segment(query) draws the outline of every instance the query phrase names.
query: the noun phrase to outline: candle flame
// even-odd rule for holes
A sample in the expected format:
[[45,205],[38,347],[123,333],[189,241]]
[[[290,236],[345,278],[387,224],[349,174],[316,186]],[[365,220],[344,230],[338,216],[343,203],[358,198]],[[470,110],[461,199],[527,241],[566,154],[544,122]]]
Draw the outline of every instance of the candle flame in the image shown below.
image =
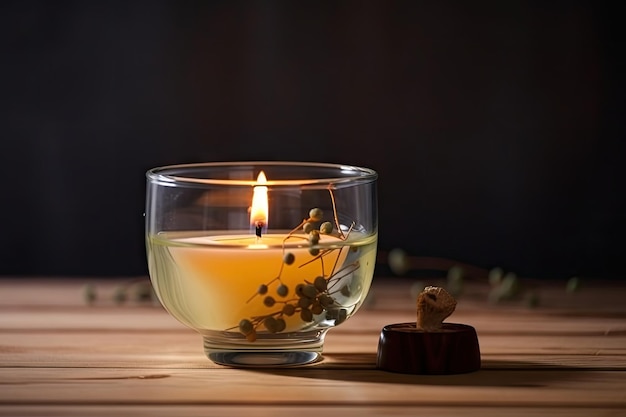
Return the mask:
[[251,210],[250,211],[250,222],[253,227],[258,228],[259,226],[266,230],[267,226],[267,221],[269,212],[268,203],[268,187],[264,185],[268,182],[263,171],[258,174],[257,183],[258,185],[254,186]]

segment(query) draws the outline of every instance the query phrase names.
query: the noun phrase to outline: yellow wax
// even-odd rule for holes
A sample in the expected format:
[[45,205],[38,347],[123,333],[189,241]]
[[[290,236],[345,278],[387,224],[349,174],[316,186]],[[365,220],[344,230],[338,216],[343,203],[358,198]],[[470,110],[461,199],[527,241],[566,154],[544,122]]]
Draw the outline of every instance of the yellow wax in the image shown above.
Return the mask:
[[[206,328],[225,329],[235,325],[242,319],[281,310],[285,302],[296,298],[294,291],[297,284],[314,281],[317,276],[327,277],[341,266],[349,248],[338,249],[317,260],[309,252],[309,244],[305,235],[293,235],[286,239],[287,234],[268,234],[259,239],[254,236],[244,235],[206,236],[171,239],[173,245],[169,247],[170,254],[178,268],[178,272],[189,309],[194,312],[195,324]],[[338,238],[327,235],[322,235],[319,243],[321,247],[333,246],[344,242]],[[285,297],[277,296],[276,287],[282,283],[288,286],[289,294]],[[287,251],[295,255],[295,262],[290,265],[283,264],[283,256]],[[264,297],[270,295],[276,300],[276,304],[270,308],[263,303]],[[268,292],[264,295],[255,295],[261,283],[268,285]]]

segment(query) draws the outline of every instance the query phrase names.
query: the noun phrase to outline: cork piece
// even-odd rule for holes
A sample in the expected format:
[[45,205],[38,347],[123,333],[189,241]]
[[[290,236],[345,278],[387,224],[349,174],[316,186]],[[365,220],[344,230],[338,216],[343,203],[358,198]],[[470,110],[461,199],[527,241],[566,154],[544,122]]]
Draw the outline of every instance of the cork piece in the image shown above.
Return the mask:
[[442,329],[443,321],[453,313],[457,304],[456,300],[444,289],[440,287],[428,286],[419,295],[417,299],[417,316],[416,327],[421,330],[426,331],[438,331]]

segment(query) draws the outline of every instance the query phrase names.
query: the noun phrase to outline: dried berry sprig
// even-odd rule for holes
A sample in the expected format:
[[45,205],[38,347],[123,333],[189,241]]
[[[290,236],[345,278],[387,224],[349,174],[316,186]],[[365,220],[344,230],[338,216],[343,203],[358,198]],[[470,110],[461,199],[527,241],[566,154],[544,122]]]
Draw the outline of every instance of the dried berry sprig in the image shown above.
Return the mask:
[[[357,261],[343,267],[327,279],[322,276],[316,277],[313,282],[306,281],[297,285],[294,291],[296,296],[284,301],[276,300],[272,295],[266,295],[263,300],[265,307],[273,307],[277,304],[284,304],[281,308],[270,313],[241,320],[239,325],[225,330],[232,330],[236,328],[251,342],[256,340],[258,327],[262,324],[269,333],[279,333],[287,327],[284,317],[290,317],[297,313],[306,324],[314,321],[314,315],[319,315],[326,311],[328,319],[334,319],[337,325],[342,319],[342,313],[333,314],[330,308],[339,306],[333,296],[339,293],[347,297],[352,294],[347,284],[338,289],[332,290],[341,279],[358,269],[359,265]],[[266,294],[263,284],[259,288]]]
[[[339,294],[348,298],[351,294],[348,284],[336,289],[338,283],[358,269],[360,265],[358,260],[337,270],[340,255],[336,257],[329,273],[327,273],[324,258],[337,250],[341,251],[345,248],[322,248],[318,246],[323,235],[332,235],[343,241],[347,240],[355,225],[354,221],[345,233],[338,220],[335,198],[332,187],[328,187],[335,225],[331,222],[323,220],[323,211],[319,208],[314,208],[309,211],[308,216],[286,235],[282,243],[282,260],[277,275],[269,281],[260,285],[256,292],[247,300],[247,304],[258,296],[263,296],[263,304],[269,308],[282,307],[267,314],[242,319],[239,325],[226,330],[238,329],[250,342],[256,341],[258,328],[262,326],[270,333],[279,333],[286,328],[285,318],[298,315],[304,323],[314,322],[314,316],[318,316],[326,312],[326,320],[334,320],[336,325],[347,319],[347,310],[340,307],[335,298]],[[306,280],[296,285],[290,298],[290,288],[281,280],[285,265],[293,265],[296,261],[295,253],[287,251],[287,243],[291,238],[308,241],[308,252],[313,258],[301,263],[297,268],[301,268],[314,262],[320,262],[321,273],[310,281]],[[274,290],[277,297],[269,294],[270,288],[274,283],[278,283]],[[307,236],[295,234],[301,231]]]
[[[265,292],[258,291],[247,300],[248,303],[259,294],[263,295],[266,291],[268,286],[278,280],[283,288],[281,291],[285,294],[280,296],[286,296],[286,285],[282,282],[281,278],[283,271],[285,265],[292,265],[295,261],[295,255],[291,252],[286,252],[286,244],[289,239],[296,239],[307,240],[309,243],[309,252],[314,258],[300,265],[299,268],[317,260],[321,261],[322,274],[325,270],[322,257],[337,250],[339,248],[323,249],[317,248],[322,235],[331,235],[333,231],[333,225],[329,222],[325,222],[321,223],[319,229],[315,229],[315,223],[320,223],[323,219],[323,211],[319,208],[314,208],[309,211],[309,217],[302,220],[302,222],[288,233],[283,240],[282,244],[283,258],[277,276],[273,279],[265,284],[261,284],[260,290],[264,288]],[[347,235],[336,236],[345,241],[354,226],[354,222],[348,231]],[[298,236],[294,234],[302,230],[308,237]],[[330,275],[334,273],[338,259],[337,257],[333,270]],[[342,230],[338,226],[337,230]]]
[[[144,277],[138,277],[130,280],[116,286],[111,293],[111,300],[117,305],[122,305],[126,303],[130,300],[140,303],[155,303],[157,297],[149,280]],[[100,290],[92,283],[87,283],[83,289],[83,297],[87,305],[94,305],[99,299],[103,299],[100,295]]]

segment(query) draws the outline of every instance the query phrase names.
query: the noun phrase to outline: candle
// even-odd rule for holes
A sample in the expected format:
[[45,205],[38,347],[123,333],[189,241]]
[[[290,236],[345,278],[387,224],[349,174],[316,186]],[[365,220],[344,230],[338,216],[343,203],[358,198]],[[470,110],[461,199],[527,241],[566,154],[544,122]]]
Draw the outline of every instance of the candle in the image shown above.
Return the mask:
[[[318,262],[313,262],[303,265],[313,259],[302,235],[291,236],[289,240],[296,239],[295,243],[283,245],[287,234],[266,234],[261,238],[262,243],[257,243],[256,238],[244,235],[206,236],[176,239],[175,242],[186,246],[171,248],[170,252],[174,262],[185,279],[180,282],[184,289],[186,301],[194,310],[194,318],[195,325],[210,329],[226,329],[235,326],[243,319],[266,314],[281,310],[285,302],[293,298],[296,286],[308,280],[312,282],[317,276],[330,274],[331,265],[345,263],[349,249],[337,250],[325,257],[324,264],[324,272]],[[279,296],[276,291],[280,281],[270,282],[280,274],[282,284],[288,287],[290,294],[286,297]],[[295,262],[291,265],[282,264],[284,250],[294,254]],[[288,320],[290,328],[303,326],[298,316],[293,316]],[[265,296],[272,296],[276,304],[270,308],[264,304]],[[327,235],[321,242],[340,243],[340,239]],[[257,294],[261,285],[268,285],[267,294]]]
[[[265,330],[261,317],[273,317],[284,321],[284,331],[297,331],[315,325],[331,326],[341,313],[344,319],[359,306],[368,290],[375,262],[376,236],[365,236],[355,231],[345,235],[319,233],[319,221],[315,221],[318,229],[306,234],[302,227],[291,231],[269,230],[268,190],[266,176],[261,172],[254,187],[250,215],[253,232],[247,233],[233,231],[222,232],[193,231],[160,233],[150,240],[151,262],[161,262],[150,269],[158,271],[160,266],[166,274],[154,273],[155,289],[169,312],[182,322],[199,331],[236,331],[241,320],[250,320],[261,331]],[[321,276],[327,289],[310,295],[310,304],[296,291],[303,286],[311,285]],[[294,262],[284,262],[287,254]]]
[[295,365],[309,363],[320,358],[326,331],[351,317],[363,302],[371,284],[375,265],[377,234],[376,203],[376,173],[370,169],[330,164],[278,162],[217,162],[156,168],[148,172],[146,235],[148,262],[152,283],[161,302],[171,315],[202,335],[205,354],[216,363],[239,366]]

